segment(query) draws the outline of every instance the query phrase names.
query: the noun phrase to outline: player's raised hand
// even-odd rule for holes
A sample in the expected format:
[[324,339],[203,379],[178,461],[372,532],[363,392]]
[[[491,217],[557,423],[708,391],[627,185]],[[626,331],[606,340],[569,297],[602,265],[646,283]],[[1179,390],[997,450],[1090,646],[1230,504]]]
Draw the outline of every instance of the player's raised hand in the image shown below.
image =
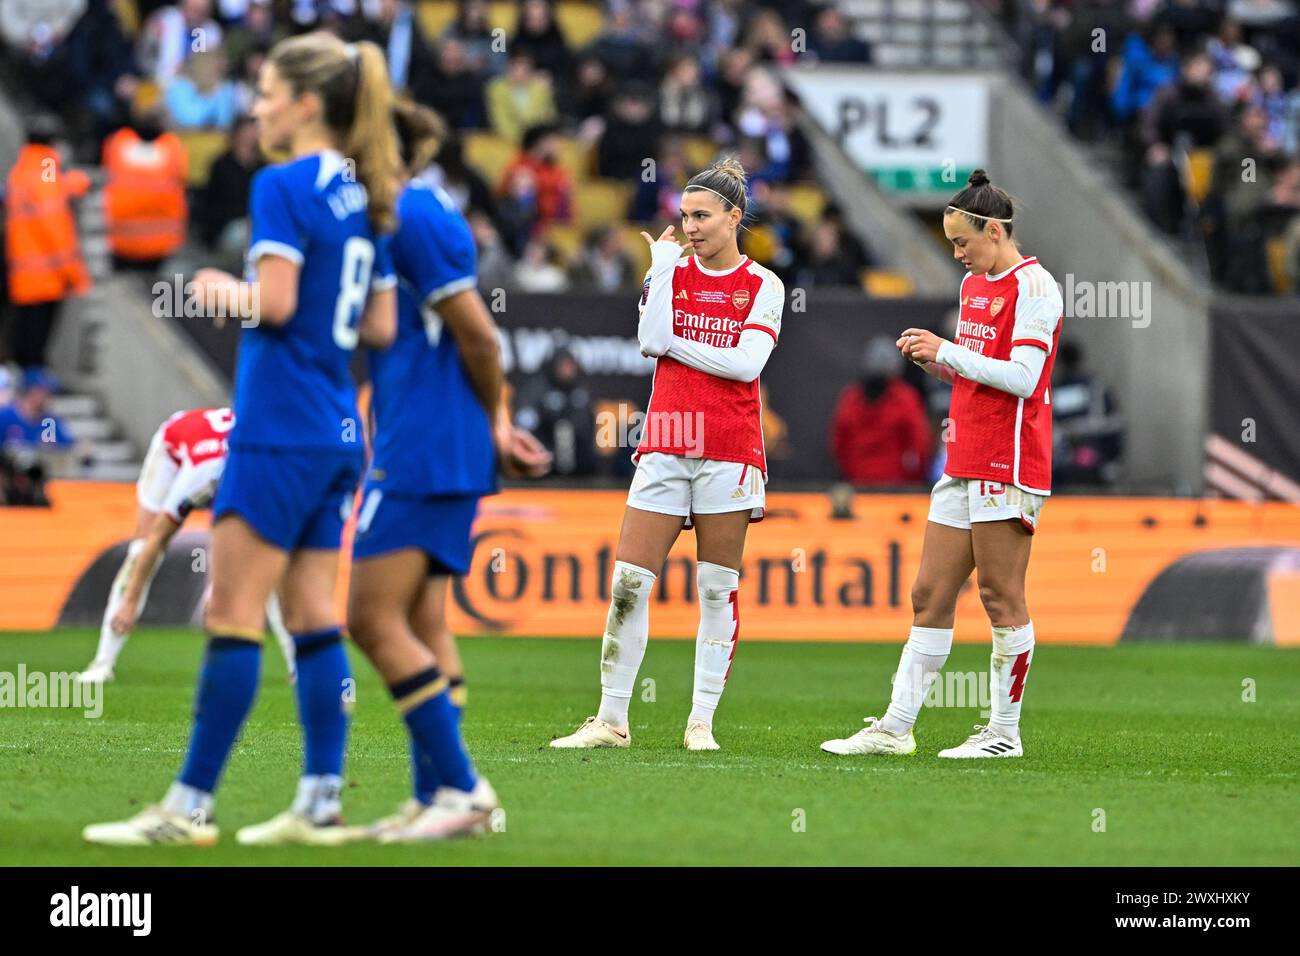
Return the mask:
[[927,330],[914,328],[909,328],[903,332],[898,342],[900,349],[907,358],[916,363],[922,365],[936,361],[938,351],[944,340],[935,334]]

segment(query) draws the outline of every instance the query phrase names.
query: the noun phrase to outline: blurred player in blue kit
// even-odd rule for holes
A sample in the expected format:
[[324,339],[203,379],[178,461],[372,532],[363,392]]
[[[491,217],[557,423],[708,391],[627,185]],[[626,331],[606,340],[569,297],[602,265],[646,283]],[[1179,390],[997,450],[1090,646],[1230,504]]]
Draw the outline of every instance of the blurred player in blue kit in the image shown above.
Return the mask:
[[398,203],[399,227],[391,246],[398,278],[398,333],[391,349],[370,352],[374,424],[373,453],[358,514],[349,597],[349,631],[385,681],[409,730],[412,751],[413,795],[397,813],[372,825],[371,834],[382,842],[429,841],[483,830],[499,802],[489,782],[474,770],[460,738],[459,717],[464,691],[460,660],[446,621],[447,581],[468,571],[472,552],[471,532],[480,497],[497,492],[497,467],[512,477],[538,477],[550,469],[550,456],[530,434],[512,426],[505,402],[497,329],[477,289],[476,251],[469,225],[439,184],[429,161],[446,134],[436,113],[415,104],[399,104],[394,115],[406,165],[415,172]]
[[243,332],[236,373],[229,458],[213,508],[211,596],[204,622],[209,638],[196,694],[193,728],[184,765],[162,802],[124,822],[88,826],[82,835],[91,842],[119,845],[212,844],[219,838],[213,815],[214,794],[224,765],[255,699],[260,668],[263,613],[268,596],[279,586],[286,625],[294,637],[298,673],[295,687],[304,740],[304,767],[292,807],[266,823],[245,827],[236,834],[239,843],[336,845],[365,833],[342,823],[340,793],[351,697],[344,692],[351,678],[334,605],[340,540],[364,465],[364,441],[349,364],[356,345],[384,348],[396,335],[396,281],[388,249],[403,173],[392,121],[393,97],[383,53],[371,43],[348,45],[330,34],[313,33],[283,41],[273,48],[260,75],[254,112],[264,150],[288,150],[292,159],[258,172],[251,186],[248,285],[219,270],[201,269],[192,280],[206,301],[256,302],[256,310]]

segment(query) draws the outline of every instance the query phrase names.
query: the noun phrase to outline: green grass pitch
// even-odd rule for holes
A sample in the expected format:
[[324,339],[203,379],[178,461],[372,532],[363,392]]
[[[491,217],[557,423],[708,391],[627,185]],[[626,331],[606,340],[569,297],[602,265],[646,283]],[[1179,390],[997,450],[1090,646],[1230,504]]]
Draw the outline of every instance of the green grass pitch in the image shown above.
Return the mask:
[[[836,865],[1297,865],[1300,851],[1294,838],[1297,730],[1300,726],[1300,653],[1229,645],[1096,648],[1039,647],[1025,693],[1023,760],[939,761],[936,752],[961,740],[980,719],[978,708],[926,708],[918,728],[919,753],[907,758],[836,758],[818,751],[820,740],[853,732],[867,713],[882,713],[899,650],[896,646],[742,642],[715,728],[722,752],[689,754],[680,748],[692,677],[693,642],[652,640],[640,677],[654,679],[654,703],[633,697],[631,750],[553,751],[546,744],[594,710],[598,694],[598,642],[588,639],[463,639],[470,697],[464,732],[476,762],[497,787],[507,811],[502,832],[446,845],[257,849],[236,846],[233,830],[286,808],[293,792],[301,752],[293,700],[277,650],[268,642],[259,701],[224,777],[216,810],[223,837],[219,847],[116,850],[81,844],[79,831],[86,823],[121,818],[159,798],[182,762],[202,637],[190,631],[141,631],[129,643],[98,720],[67,709],[0,710],[0,865],[358,864],[499,865],[709,864]],[[345,809],[352,821],[365,821],[389,812],[405,797],[408,778],[405,734],[379,680],[356,653],[357,701],[346,774]],[[96,636],[87,630],[0,636],[0,672],[75,670],[91,657]],[[957,645],[948,669],[981,671],[989,664],[985,645]],[[1255,701],[1242,701],[1245,679],[1254,681]]]

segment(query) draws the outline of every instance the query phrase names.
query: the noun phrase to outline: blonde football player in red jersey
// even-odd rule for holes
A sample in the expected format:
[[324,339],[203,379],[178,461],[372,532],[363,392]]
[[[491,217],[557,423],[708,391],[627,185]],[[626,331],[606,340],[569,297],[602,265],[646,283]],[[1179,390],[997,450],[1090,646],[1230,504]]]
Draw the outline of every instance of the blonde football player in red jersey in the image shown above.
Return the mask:
[[766,471],[758,377],[779,337],[785,290],[776,276],[738,251],[737,235],[746,211],[745,170],[738,161],[728,158],[691,178],[681,199],[682,226],[692,254],[684,258],[670,225],[656,241],[644,232],[653,259],[642,290],[638,334],[643,353],[658,360],[616,556],[601,655],[601,702],[599,711],[568,736],[551,741],[558,748],[625,747],[630,744],[628,707],[647,641],[652,587],[673,543],[686,525],[694,528],[697,545],[697,584],[700,609],[692,703],[683,742],[688,750],[717,750],[712,727],[739,635],[738,578],[748,524],[764,515]]
[[1034,647],[1034,630],[1025,599],[1025,577],[1037,518],[1051,489],[1051,410],[1049,384],[1062,320],[1062,299],[1054,278],[1032,257],[1023,257],[1013,236],[1014,205],[1011,197],[977,169],[945,211],[944,230],[967,274],[962,280],[957,341],[952,343],[924,329],[905,329],[897,344],[903,354],[936,377],[953,384],[945,472],[933,490],[920,567],[912,592],[914,619],[884,719],[866,718],[867,727],[846,739],[825,741],[821,749],[836,754],[911,754],[917,749],[912,729],[925,696],[947,658],[952,642],[957,594],[975,569],[980,596],[992,626],[991,719],[965,742],[938,754],[950,758],[1022,757],[1019,723],[1022,697]]

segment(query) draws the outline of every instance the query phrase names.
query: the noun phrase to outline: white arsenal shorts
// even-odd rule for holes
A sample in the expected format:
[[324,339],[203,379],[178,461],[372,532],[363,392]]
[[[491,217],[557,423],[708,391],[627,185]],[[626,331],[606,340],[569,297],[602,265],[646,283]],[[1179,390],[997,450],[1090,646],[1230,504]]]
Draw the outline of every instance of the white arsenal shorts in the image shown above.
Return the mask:
[[753,521],[762,520],[765,508],[765,476],[761,470],[752,465],[720,460],[687,457],[656,452],[640,454],[627,501],[628,506],[647,511],[688,517],[692,514],[710,514],[749,510]]
[[1046,501],[1045,497],[1027,492],[1012,484],[978,479],[955,478],[944,474],[932,489],[931,504],[928,520],[939,524],[969,531],[973,522],[1020,520],[1031,534],[1035,531],[1039,513]]
[[137,497],[139,505],[146,510],[156,513],[163,511],[164,503],[180,469],[180,464],[172,458],[166,449],[163,437],[164,423],[155,432],[151,440],[137,483]]

